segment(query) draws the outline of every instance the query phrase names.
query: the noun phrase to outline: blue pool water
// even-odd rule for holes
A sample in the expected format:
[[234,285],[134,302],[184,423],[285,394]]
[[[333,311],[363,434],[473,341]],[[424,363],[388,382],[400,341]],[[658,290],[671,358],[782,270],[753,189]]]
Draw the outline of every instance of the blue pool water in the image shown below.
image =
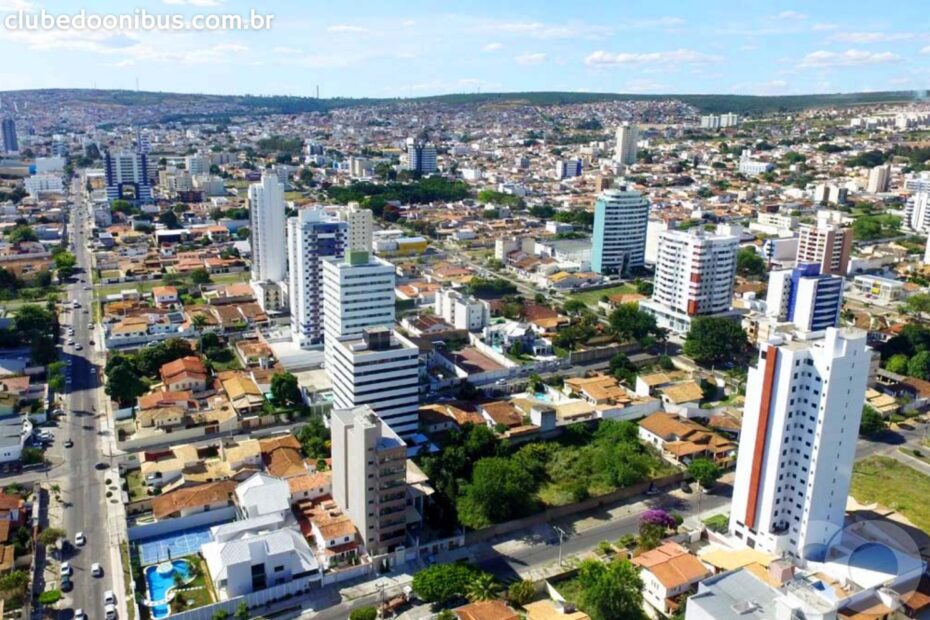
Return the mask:
[[169,606],[165,599],[169,589],[175,586],[174,574],[179,574],[185,582],[190,578],[190,562],[186,560],[175,560],[170,563],[171,567],[168,571],[168,563],[150,566],[146,568],[145,576],[148,587],[148,599],[157,604],[151,607],[152,617],[157,619],[164,618],[169,615]]

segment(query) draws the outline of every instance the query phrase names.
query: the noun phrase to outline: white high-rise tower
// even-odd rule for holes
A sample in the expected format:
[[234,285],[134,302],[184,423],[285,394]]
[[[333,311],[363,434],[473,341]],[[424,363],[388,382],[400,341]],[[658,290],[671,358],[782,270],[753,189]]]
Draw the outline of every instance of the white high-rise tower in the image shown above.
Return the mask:
[[263,175],[260,183],[250,184],[248,192],[250,224],[251,262],[251,279],[255,282],[283,282],[286,277],[285,210],[284,195],[284,188],[277,175],[267,170]]
[[616,133],[616,141],[614,158],[616,162],[625,165],[631,165],[636,162],[637,144],[639,132],[637,126],[625,123],[617,128]]
[[865,333],[857,330],[828,328],[823,339],[812,341],[784,341],[777,337],[762,346],[757,365],[749,370],[730,520],[730,533],[744,543],[761,551],[777,555],[786,553],[810,559],[822,559],[823,553],[843,524],[870,362]]

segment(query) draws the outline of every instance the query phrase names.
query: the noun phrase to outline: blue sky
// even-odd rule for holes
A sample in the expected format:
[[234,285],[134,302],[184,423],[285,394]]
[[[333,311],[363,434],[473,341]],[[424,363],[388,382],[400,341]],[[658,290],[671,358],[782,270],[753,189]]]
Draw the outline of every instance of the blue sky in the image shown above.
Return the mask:
[[[930,85],[930,44],[925,1],[897,1],[885,4],[828,0],[805,3],[684,1],[525,1],[290,0],[140,0],[134,6],[122,1],[0,0],[0,90],[51,87],[135,88],[137,78],[143,90],[220,93],[312,95],[319,84],[322,96],[413,96],[457,92],[549,90],[616,92],[777,94],[851,91],[927,89]],[[156,15],[249,14],[250,9],[275,15],[269,31],[194,32],[51,30],[26,32],[7,28],[5,18],[17,11],[73,14],[81,9],[98,15],[130,12],[137,7]]]

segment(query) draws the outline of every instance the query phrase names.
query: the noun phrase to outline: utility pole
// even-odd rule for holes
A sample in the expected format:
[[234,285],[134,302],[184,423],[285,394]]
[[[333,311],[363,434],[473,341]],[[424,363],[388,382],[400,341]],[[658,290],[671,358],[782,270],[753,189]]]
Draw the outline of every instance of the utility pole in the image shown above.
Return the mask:
[[559,538],[559,552],[558,563],[561,568],[562,565],[562,546],[563,538],[567,537],[567,533],[561,528],[557,526],[553,526],[554,531],[558,534]]

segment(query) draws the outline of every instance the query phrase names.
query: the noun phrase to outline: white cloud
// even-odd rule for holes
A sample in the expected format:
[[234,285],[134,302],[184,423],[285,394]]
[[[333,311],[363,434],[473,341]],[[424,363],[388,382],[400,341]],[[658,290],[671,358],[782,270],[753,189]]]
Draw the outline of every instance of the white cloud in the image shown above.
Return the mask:
[[879,32],[840,32],[831,36],[829,40],[862,44],[908,40],[914,38],[914,33],[906,32],[889,33]]
[[642,53],[630,52],[613,53],[599,50],[588,55],[584,60],[587,65],[597,67],[628,65],[656,65],[679,64],[703,64],[722,61],[723,57],[706,54],[689,49],[683,49],[655,52],[646,52]]
[[168,5],[187,5],[201,7],[213,7],[221,5],[221,0],[163,0],[164,3]]
[[518,64],[524,65],[539,64],[545,62],[547,58],[547,55],[543,53],[527,53],[516,56],[515,59]]
[[503,44],[499,42],[493,42],[485,45],[481,48],[485,52],[491,52],[499,50],[503,48]]
[[368,29],[359,26],[342,24],[335,25],[329,26],[326,29],[327,32],[336,33],[361,33],[368,32]]
[[665,16],[657,18],[638,20],[633,22],[633,26],[638,28],[669,27],[679,26],[684,24],[685,20],[679,17],[669,16]]
[[840,27],[838,24],[832,23],[817,23],[812,26],[811,30],[816,32],[836,30]]
[[851,49],[844,52],[836,52],[821,50],[810,53],[803,57],[798,66],[805,68],[818,68],[841,67],[888,63],[900,61],[901,57],[891,52],[870,52],[862,50]]
[[807,19],[808,15],[807,14],[791,10],[787,10],[779,13],[776,17],[781,20],[803,20]]
[[524,36],[541,39],[592,38],[602,38],[611,34],[612,30],[603,26],[598,26],[577,22],[555,25],[538,22],[495,22],[485,24],[481,29],[487,31],[499,32],[513,35]]
[[411,27],[417,23],[414,20],[410,19],[406,19],[401,22],[401,26],[407,28]]
[[30,12],[36,8],[34,3],[27,0],[0,0],[0,12],[19,12],[17,11]]
[[278,46],[271,49],[274,54],[300,54],[304,51],[298,48],[283,46]]
[[922,54],[927,55],[925,54],[930,54],[930,46],[926,46],[922,48],[919,53]]

